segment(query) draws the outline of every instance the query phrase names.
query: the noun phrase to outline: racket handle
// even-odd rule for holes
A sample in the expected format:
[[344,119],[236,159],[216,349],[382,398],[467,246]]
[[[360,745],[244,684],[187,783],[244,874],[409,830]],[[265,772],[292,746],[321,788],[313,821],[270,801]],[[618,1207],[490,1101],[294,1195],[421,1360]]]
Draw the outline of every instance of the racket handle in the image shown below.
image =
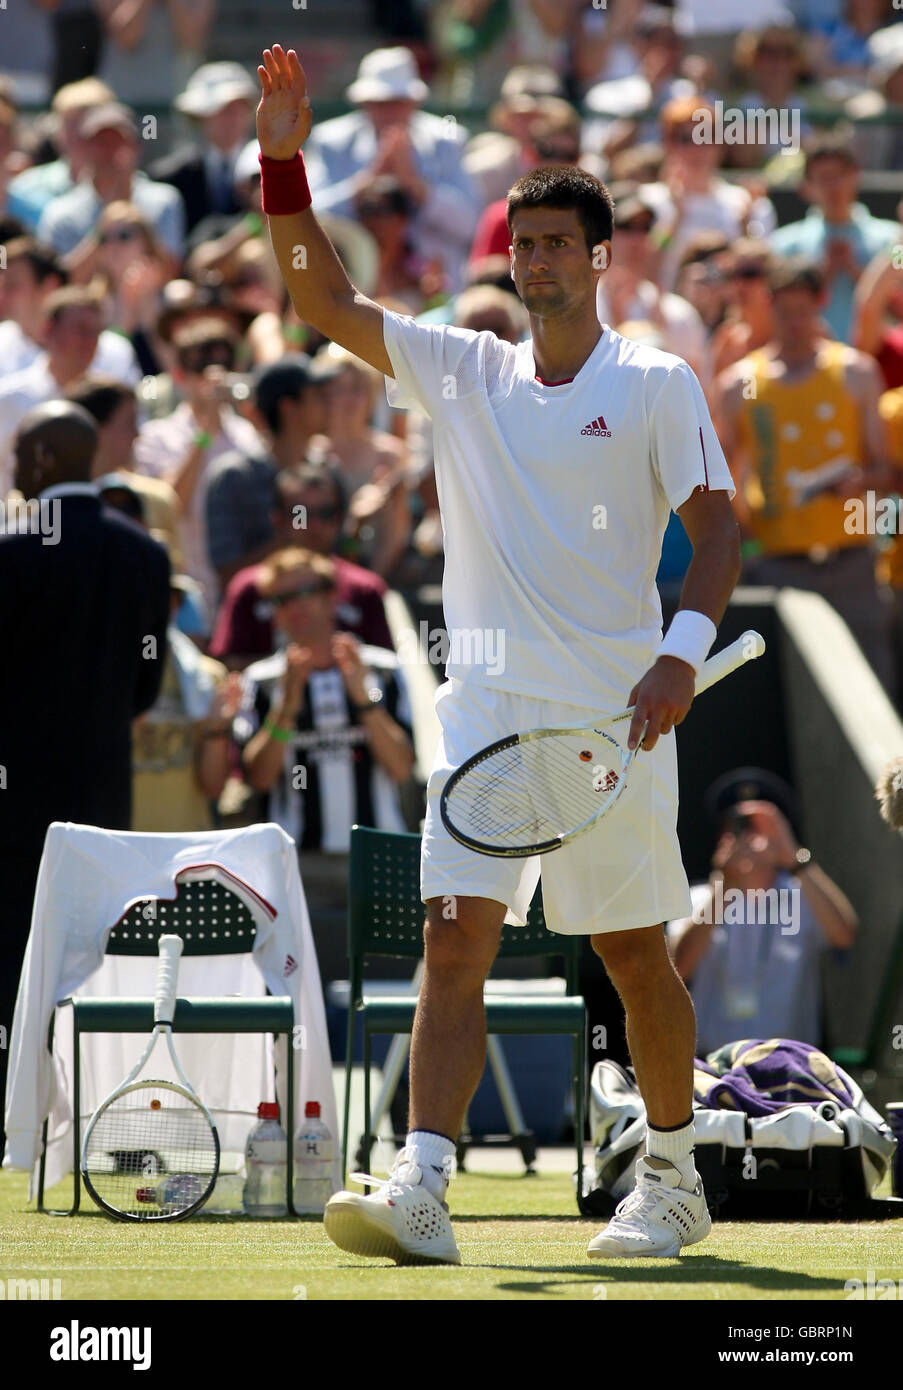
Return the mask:
[[182,938],[174,934],[165,934],[160,937],[158,943],[159,959],[155,993],[154,1014],[154,1024],[172,1024],[174,1014],[179,963],[183,948]]
[[706,661],[699,672],[696,682],[695,694],[698,695],[748,661],[759,657],[765,651],[765,642],[761,635],[753,630],[747,630],[738,639]]

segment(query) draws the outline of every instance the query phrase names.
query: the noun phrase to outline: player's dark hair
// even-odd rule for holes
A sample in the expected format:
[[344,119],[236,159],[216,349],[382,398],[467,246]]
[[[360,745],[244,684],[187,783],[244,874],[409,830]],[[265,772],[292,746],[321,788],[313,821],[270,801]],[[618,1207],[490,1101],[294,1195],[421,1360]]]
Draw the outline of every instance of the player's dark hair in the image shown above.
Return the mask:
[[521,177],[509,191],[507,199],[507,229],[512,233],[514,215],[521,209],[544,207],[575,211],[584,233],[589,254],[598,243],[611,239],[613,224],[613,203],[607,188],[601,181],[578,167],[566,165],[540,166]]
[[775,262],[768,275],[768,286],[773,296],[785,290],[804,289],[817,298],[821,295],[825,284],[824,275],[818,263],[806,257],[799,256],[780,258]]

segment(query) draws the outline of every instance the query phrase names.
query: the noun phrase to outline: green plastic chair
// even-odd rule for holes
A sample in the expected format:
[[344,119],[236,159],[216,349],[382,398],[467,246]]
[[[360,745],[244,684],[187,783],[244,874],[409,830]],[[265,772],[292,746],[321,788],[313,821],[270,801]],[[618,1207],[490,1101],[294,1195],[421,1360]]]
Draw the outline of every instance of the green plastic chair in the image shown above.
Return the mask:
[[[351,833],[348,927],[350,983],[343,1134],[343,1173],[347,1173],[351,1079],[356,1013],[363,1014],[363,1049],[365,1126],[361,1152],[366,1171],[375,1136],[371,1134],[370,1078],[371,1038],[375,1033],[411,1034],[417,1000],[414,996],[367,998],[364,986],[364,961],[369,955],[421,959],[425,910],[420,895],[420,835],[353,826]],[[586,1006],[577,989],[582,939],[551,933],[546,927],[538,888],[524,928],[504,925],[497,959],[532,956],[556,956],[564,959],[567,997],[545,998],[522,997],[486,998],[487,1032],[497,1034],[567,1034],[572,1035],[578,1203],[581,1211],[586,1093]]]
[[858,1078],[864,1091],[870,1090],[876,1082],[889,1037],[893,1036],[893,1026],[900,1016],[899,1008],[903,994],[903,916],[901,918],[884,972],[884,981],[878,996],[864,1047],[839,1046],[831,1050],[831,1058],[847,1071],[854,1070],[863,1074]]
[[[258,926],[244,901],[217,879],[194,879],[179,883],[175,900],[147,898],[136,901],[113,927],[108,938],[106,954],[157,957],[159,936],[172,931],[183,939],[183,956],[240,954],[252,951]],[[289,996],[177,998],[172,1032],[287,1034],[286,1101],[287,1134],[294,1134],[294,1105],[293,1002]],[[139,1033],[149,1036],[153,1029],[153,998],[68,997],[56,1005],[72,1007],[74,1044],[73,1067],[73,1204],[67,1211],[44,1208],[44,1195],[48,1118],[44,1122],[37,1195],[37,1209],[50,1215],[69,1216],[78,1213],[80,1202],[80,1038],[85,1033]],[[293,1214],[293,1145],[288,1143],[286,1183],[289,1212]],[[56,1011],[49,1027],[48,1050],[52,1051]]]

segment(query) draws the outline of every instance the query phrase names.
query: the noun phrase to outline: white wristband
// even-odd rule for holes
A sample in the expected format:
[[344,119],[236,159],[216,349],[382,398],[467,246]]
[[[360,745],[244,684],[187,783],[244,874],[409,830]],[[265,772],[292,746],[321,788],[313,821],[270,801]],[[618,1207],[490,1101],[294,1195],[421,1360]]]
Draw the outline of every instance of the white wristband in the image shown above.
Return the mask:
[[656,657],[666,655],[676,657],[690,665],[698,676],[717,634],[717,627],[705,614],[692,610],[680,610],[675,615]]

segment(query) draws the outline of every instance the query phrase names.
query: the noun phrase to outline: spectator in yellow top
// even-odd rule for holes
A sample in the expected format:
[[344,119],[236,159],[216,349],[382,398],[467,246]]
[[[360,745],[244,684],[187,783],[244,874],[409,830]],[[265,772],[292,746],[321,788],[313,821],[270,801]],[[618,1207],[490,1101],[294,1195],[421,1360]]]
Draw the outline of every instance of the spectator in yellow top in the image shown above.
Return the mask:
[[795,259],[778,262],[769,275],[776,332],[770,342],[723,372],[717,383],[719,434],[738,489],[734,503],[747,545],[746,583],[803,588],[821,593],[844,618],[887,690],[891,685],[887,605],[879,601],[871,538],[857,527],[846,503],[885,485],[887,474],[885,431],[878,410],[880,383],[875,360],[824,335],[820,319],[826,302],[823,272],[812,262]]
[[[898,494],[896,501],[894,523],[888,530],[891,539],[879,556],[879,577],[889,590],[891,601],[891,645],[895,700],[899,711],[903,712],[903,505]],[[903,386],[883,393],[879,402],[880,415],[886,426],[890,460],[895,469],[891,484],[899,495],[903,492]]]

